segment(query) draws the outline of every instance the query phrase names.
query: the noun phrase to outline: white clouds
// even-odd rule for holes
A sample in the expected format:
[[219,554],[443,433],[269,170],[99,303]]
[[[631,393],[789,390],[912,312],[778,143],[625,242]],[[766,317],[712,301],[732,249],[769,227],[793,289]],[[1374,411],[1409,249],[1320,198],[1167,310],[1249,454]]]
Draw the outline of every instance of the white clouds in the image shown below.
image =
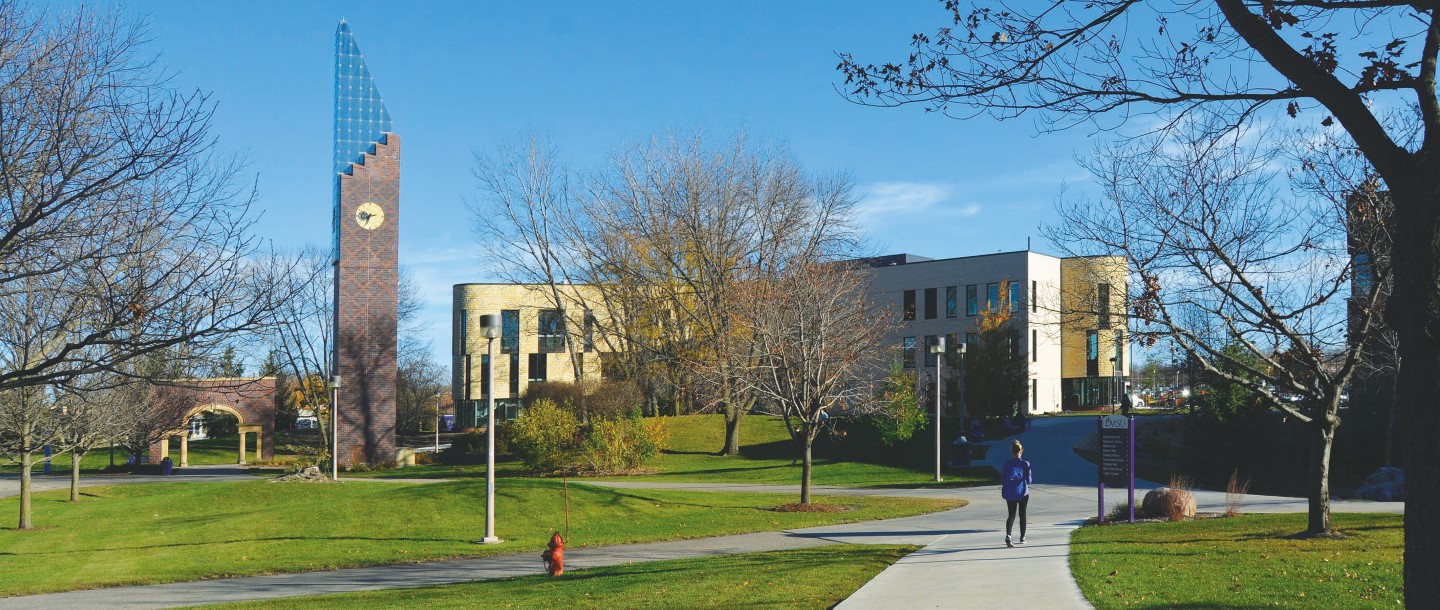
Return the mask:
[[896,219],[914,220],[915,216],[923,214],[929,217],[958,218],[974,216],[982,210],[980,204],[971,202],[963,203],[955,201],[955,189],[951,186],[938,183],[898,182],[882,182],[870,185],[862,189],[861,201],[858,207],[858,215],[863,222],[883,222]]

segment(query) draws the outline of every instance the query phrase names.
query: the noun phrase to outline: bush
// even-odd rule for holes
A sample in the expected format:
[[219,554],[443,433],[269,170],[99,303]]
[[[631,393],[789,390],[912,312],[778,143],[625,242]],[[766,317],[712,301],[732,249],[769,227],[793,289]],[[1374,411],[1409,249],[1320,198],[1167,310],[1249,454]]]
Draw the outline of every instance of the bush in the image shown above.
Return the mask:
[[541,398],[529,405],[518,418],[506,424],[506,432],[511,448],[529,468],[539,471],[551,472],[573,467],[573,457],[580,431],[580,422],[575,415],[552,400]]
[[638,414],[643,400],[643,395],[633,383],[628,381],[604,381],[593,385],[590,393],[585,398],[585,410],[591,419],[616,419]]
[[659,418],[643,419],[637,416],[597,420],[593,422],[589,433],[582,446],[582,458],[588,469],[600,473],[624,472],[636,469],[647,459],[659,453],[667,438],[665,420]]
[[448,465],[467,465],[484,463],[486,458],[486,439],[484,433],[476,431],[461,433],[452,438],[450,446],[439,453],[437,459],[440,463]]
[[581,387],[575,383],[550,381],[543,383],[533,383],[529,385],[521,399],[523,406],[528,409],[538,402],[547,400],[568,410],[573,410],[578,398],[581,394]]

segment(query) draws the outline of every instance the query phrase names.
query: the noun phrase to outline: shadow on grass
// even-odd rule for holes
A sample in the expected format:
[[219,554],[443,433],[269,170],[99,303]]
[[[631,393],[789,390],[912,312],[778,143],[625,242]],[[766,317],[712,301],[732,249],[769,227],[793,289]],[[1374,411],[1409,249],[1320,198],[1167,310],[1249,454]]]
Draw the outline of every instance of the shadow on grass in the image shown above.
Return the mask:
[[[280,537],[249,538],[179,543],[118,546],[80,549],[70,549],[59,551],[17,552],[0,551],[0,556],[17,556],[34,557],[50,555],[73,555],[79,553],[98,553],[169,548],[200,548],[227,545],[252,545],[257,543],[278,542],[282,543],[312,541],[330,542],[349,541],[376,542],[453,543],[472,543],[473,539],[456,539],[434,538],[342,536],[284,536]],[[42,531],[38,528],[26,531]]]

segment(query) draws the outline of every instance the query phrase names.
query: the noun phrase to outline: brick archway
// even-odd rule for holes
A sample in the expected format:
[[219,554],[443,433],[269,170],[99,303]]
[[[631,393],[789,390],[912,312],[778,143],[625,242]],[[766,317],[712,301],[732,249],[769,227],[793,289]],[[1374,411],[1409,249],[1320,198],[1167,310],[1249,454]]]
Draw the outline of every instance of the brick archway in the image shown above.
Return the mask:
[[168,386],[160,388],[168,400],[177,400],[184,405],[183,414],[150,450],[150,458],[157,462],[169,456],[169,438],[177,435],[181,439],[179,467],[188,466],[188,449],[189,419],[205,411],[229,413],[237,418],[239,436],[237,464],[245,465],[249,456],[247,440],[251,434],[255,435],[254,460],[259,461],[273,459],[275,411],[273,397],[276,387],[276,380],[273,376],[247,378],[216,378],[184,381],[185,386]]

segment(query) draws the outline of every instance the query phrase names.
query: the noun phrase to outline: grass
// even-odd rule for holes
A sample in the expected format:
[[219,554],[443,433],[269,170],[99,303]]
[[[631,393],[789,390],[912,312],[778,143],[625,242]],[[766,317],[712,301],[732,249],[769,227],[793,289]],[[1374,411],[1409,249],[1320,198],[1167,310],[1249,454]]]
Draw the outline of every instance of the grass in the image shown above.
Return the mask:
[[[190,441],[188,449],[189,465],[213,465],[236,464],[238,457],[238,435]],[[281,432],[276,435],[275,462],[284,463],[292,461],[300,457],[294,450],[300,445],[314,441],[304,436]],[[81,464],[82,475],[111,471],[109,446],[105,445],[86,453]],[[69,475],[73,457],[69,452],[52,457],[52,475]],[[115,454],[116,469],[124,469],[129,454],[117,447]],[[178,467],[180,443],[178,439],[170,439],[170,457]],[[19,473],[20,467],[17,459],[16,463],[0,466],[0,473]],[[248,461],[254,462],[255,438],[251,435],[247,443]],[[37,455],[33,472],[38,475],[43,469],[43,455]]]
[[1130,607],[1241,608],[1269,607],[1357,609],[1403,606],[1403,515],[1335,513],[1332,518],[1345,539],[1295,539],[1290,536],[1305,529],[1305,514],[1257,515],[1180,522],[1081,528],[1071,538],[1071,569],[1087,599],[1098,609]]
[[[668,418],[669,441],[666,449],[644,464],[646,473],[618,478],[641,481],[774,484],[800,484],[802,465],[794,461],[795,449],[781,417],[747,416],[741,419],[741,454],[737,456],[719,456],[715,454],[723,445],[725,428],[722,415],[694,415]],[[877,463],[816,458],[812,472],[812,484],[854,487],[960,487],[995,484],[999,477],[989,466],[975,466],[946,472],[942,483],[933,482],[933,469],[913,469]],[[408,478],[471,478],[484,476],[485,466],[428,465],[385,472],[357,474],[353,476]],[[522,475],[524,471],[520,462],[497,462],[497,477]]]
[[559,578],[537,576],[432,587],[296,598],[222,606],[237,609],[274,608],[319,609],[369,607],[460,609],[477,607],[477,600],[483,600],[486,607],[541,610],[559,607],[574,608],[782,608],[825,609],[835,605],[917,546],[831,545],[819,548],[746,554],[637,564],[567,572]]
[[[564,527],[563,498],[559,480],[512,479],[497,486],[497,534],[508,542],[491,546],[473,544],[483,530],[484,480],[469,480],[424,484],[365,482],[323,484],[251,482],[132,485],[86,488],[84,501],[70,505],[65,491],[36,494],[34,506],[36,530],[0,529],[0,595],[18,595],[92,587],[165,582],[535,551],[543,549],[550,533]],[[794,499],[794,495],[619,490],[570,485],[571,545],[588,546],[712,536],[899,517],[963,506],[963,502],[892,498],[820,498],[816,500],[855,507],[841,513],[788,513],[769,510]],[[17,498],[0,499],[0,514],[18,514]]]

